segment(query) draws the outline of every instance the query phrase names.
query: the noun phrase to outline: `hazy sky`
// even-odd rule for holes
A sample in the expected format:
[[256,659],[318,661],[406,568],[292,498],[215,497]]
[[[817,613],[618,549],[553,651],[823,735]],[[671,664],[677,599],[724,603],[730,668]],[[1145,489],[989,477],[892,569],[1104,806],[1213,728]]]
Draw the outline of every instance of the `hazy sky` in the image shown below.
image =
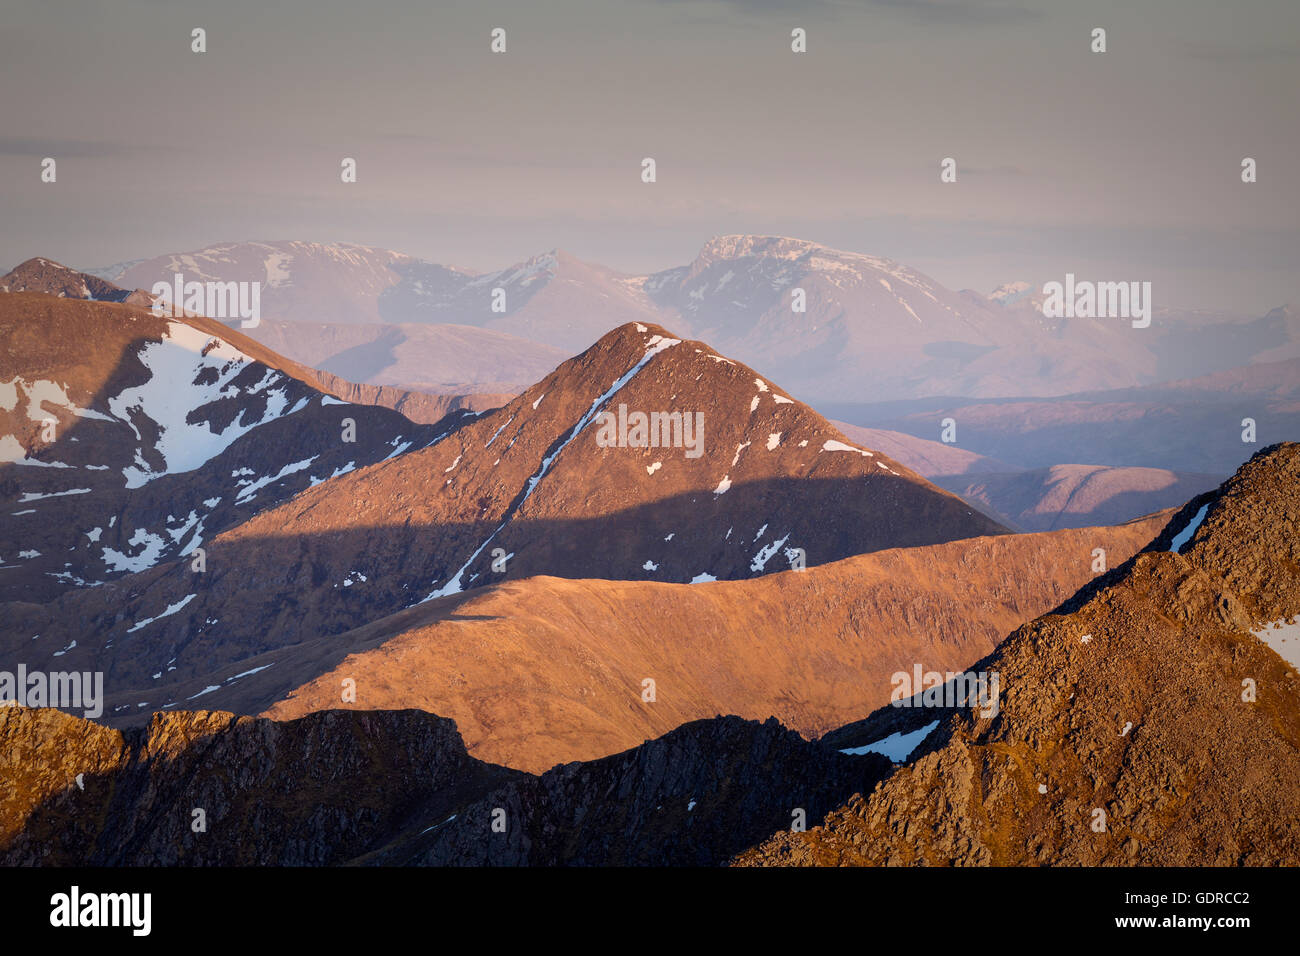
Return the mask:
[[[1300,298],[1300,3],[1295,0],[964,0],[557,0],[436,2],[229,0],[7,0],[0,26],[0,266],[40,254],[83,268],[242,238],[344,240],[386,247],[442,262],[490,270],[554,247],[627,271],[644,272],[688,262],[711,234],[746,232],[790,235],[898,259],[957,289],[1063,277],[1152,280],[1156,305],[1261,311]],[[949,155],[957,160],[958,182],[940,184],[939,163]],[[639,163],[647,155],[657,160],[658,183],[642,184]],[[340,183],[340,160],[356,157],[359,183]],[[1089,52],[1091,28],[1106,27],[1108,52]],[[489,52],[489,30],[507,29],[507,53]],[[43,156],[58,160],[58,183],[39,181]],[[1257,159],[1259,182],[1240,182],[1241,159]],[[807,29],[808,53],[791,53],[790,30]],[[189,51],[193,27],[207,29],[207,53]]]

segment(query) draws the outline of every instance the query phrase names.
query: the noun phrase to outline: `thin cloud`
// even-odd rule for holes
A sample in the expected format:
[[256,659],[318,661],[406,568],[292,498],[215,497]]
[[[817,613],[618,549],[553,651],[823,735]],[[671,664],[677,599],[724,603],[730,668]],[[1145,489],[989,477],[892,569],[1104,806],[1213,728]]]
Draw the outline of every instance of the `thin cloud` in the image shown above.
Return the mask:
[[[761,14],[836,14],[867,11],[871,8],[897,13],[923,23],[943,23],[957,25],[995,25],[1038,18],[1042,13],[1010,0],[717,0],[718,5]],[[695,0],[654,0],[659,3],[682,5]]]
[[1245,63],[1280,61],[1289,61],[1300,59],[1300,46],[1277,44],[1257,44],[1236,46],[1225,44],[1189,44],[1185,48],[1189,56],[1198,59],[1238,64]]

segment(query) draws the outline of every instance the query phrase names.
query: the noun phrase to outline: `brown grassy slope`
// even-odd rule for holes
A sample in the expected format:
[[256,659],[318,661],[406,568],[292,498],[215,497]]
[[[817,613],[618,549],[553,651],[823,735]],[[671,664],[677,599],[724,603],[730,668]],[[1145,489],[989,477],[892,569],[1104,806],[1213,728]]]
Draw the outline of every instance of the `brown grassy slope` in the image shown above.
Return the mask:
[[[1010,637],[983,666],[1001,673],[1002,711],[990,720],[968,711],[947,719],[921,755],[866,797],[856,797],[807,834],[781,834],[741,857],[745,865],[997,864],[1136,865],[1300,865],[1300,679],[1293,668],[1250,632],[1263,623],[1296,616],[1300,603],[1300,445],[1266,448],[1216,492],[1183,508],[1148,552]],[[1208,500],[1208,513],[1180,554],[1162,550]]]
[[[240,710],[297,674],[312,678],[265,713],[280,720],[339,705],[373,709],[416,707],[453,717],[475,757],[539,772],[560,761],[592,759],[624,749],[690,720],[727,712],[760,720],[770,716],[810,737],[866,715],[890,698],[890,674],[918,663],[941,670],[964,668],[987,653],[1016,625],[1055,606],[1091,577],[1092,549],[1104,546],[1112,563],[1122,561],[1146,544],[1163,525],[1167,514],[1112,528],[1082,529],[1035,535],[986,537],[919,548],[890,550],[754,580],[691,585],[534,578],[487,588],[467,599],[442,599],[344,634],[259,659],[277,665],[203,699]],[[356,680],[357,704],[341,704],[342,680]],[[656,702],[642,702],[642,680],[656,681]]]

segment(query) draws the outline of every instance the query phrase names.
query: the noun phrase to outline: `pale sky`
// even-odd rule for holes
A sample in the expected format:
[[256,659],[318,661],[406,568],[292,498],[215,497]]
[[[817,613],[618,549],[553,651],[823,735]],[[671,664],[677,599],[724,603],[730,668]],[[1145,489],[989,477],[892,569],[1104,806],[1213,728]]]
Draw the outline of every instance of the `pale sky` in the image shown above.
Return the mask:
[[[638,274],[685,263],[716,233],[786,234],[901,260],[950,287],[988,291],[1002,281],[1082,278],[1152,281],[1156,306],[1222,308],[1253,315],[1300,297],[1300,3],[1295,0],[964,0],[589,0],[422,2],[111,0],[9,0],[0,27],[0,198],[4,214],[0,267],[40,254],[82,268],[243,239],[349,240],[479,269],[496,269],[553,247]],[[344,156],[358,159],[358,184],[338,181]],[[648,155],[657,161],[658,183],[642,184],[639,163]],[[40,182],[40,159],[58,161],[58,183]],[[957,160],[958,182],[939,183],[940,160]],[[489,52],[491,28],[507,30],[507,53]],[[1089,52],[1093,27],[1107,29],[1107,53]],[[790,30],[807,30],[808,53],[790,52]],[[1239,163],[1257,159],[1259,182],[1242,184]],[[207,53],[189,51],[193,27],[207,29]]]

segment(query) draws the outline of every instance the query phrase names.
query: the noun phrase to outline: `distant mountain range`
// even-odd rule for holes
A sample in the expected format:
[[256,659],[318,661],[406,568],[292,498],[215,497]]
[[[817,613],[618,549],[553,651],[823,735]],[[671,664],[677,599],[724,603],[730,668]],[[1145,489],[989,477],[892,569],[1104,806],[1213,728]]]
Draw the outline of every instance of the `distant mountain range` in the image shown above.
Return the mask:
[[[835,423],[866,446],[885,451],[918,473],[959,494],[993,519],[1019,531],[1111,523],[1180,503],[1190,494],[1215,485],[1239,460],[1243,424],[1255,420],[1258,443],[1300,435],[1300,407],[1293,402],[1300,379],[1300,359],[1245,366],[1187,380],[1054,398],[981,400],[925,399],[869,405],[822,405],[830,412],[884,428]],[[392,407],[418,423],[435,424],[454,409],[481,411],[499,407],[526,388],[525,381],[542,375],[565,357],[563,351],[488,329],[444,324],[320,323],[266,320],[255,332],[263,343],[315,366],[311,379],[327,392],[348,401]],[[121,302],[128,293],[105,280],[70,270],[46,259],[32,259],[4,278],[13,286],[60,296],[86,296]],[[1196,313],[1185,318],[1188,329],[1209,330],[1225,322],[1222,316]],[[959,443],[929,441],[947,419],[961,424]],[[1006,286],[994,299],[1038,301],[1020,282]],[[352,266],[389,255],[376,250],[355,250],[342,260]],[[324,255],[323,248],[289,243],[283,257]],[[399,380],[399,385],[364,384],[342,375],[349,370],[362,381]],[[964,477],[974,471],[987,475],[977,483]],[[510,274],[549,275],[528,269]],[[189,260],[167,263],[190,269]]]
[[933,480],[1020,531],[1047,531],[1065,527],[1080,527],[1112,524],[1195,497],[1219,484],[1222,478],[1215,475],[1176,473],[1165,469],[1082,465],[1056,465],[1046,469],[1034,469],[1005,474],[985,474],[938,477]]
[[[656,323],[709,342],[816,404],[887,401],[945,395],[983,398],[1045,396],[1148,385],[1254,363],[1300,358],[1300,316],[1285,306],[1262,317],[1226,317],[1158,307],[1149,329],[1135,329],[1124,319],[1045,319],[1039,306],[1042,297],[1022,283],[1009,283],[990,295],[946,289],[928,277],[889,259],[837,250],[807,240],[738,234],[710,239],[691,263],[645,276],[624,275],[555,250],[497,272],[478,274],[371,247],[289,241],[228,243],[94,271],[123,287],[147,289],[179,272],[196,279],[261,281],[266,319],[328,326],[450,324],[501,333],[573,354],[616,326],[630,322]],[[316,332],[267,329],[285,355],[373,385],[438,381],[386,366],[382,344],[411,331],[369,333],[362,352],[323,355]],[[483,357],[477,343],[465,338],[465,350],[416,352],[447,362],[461,355],[468,367],[498,383],[513,380],[500,370],[480,369]]]

